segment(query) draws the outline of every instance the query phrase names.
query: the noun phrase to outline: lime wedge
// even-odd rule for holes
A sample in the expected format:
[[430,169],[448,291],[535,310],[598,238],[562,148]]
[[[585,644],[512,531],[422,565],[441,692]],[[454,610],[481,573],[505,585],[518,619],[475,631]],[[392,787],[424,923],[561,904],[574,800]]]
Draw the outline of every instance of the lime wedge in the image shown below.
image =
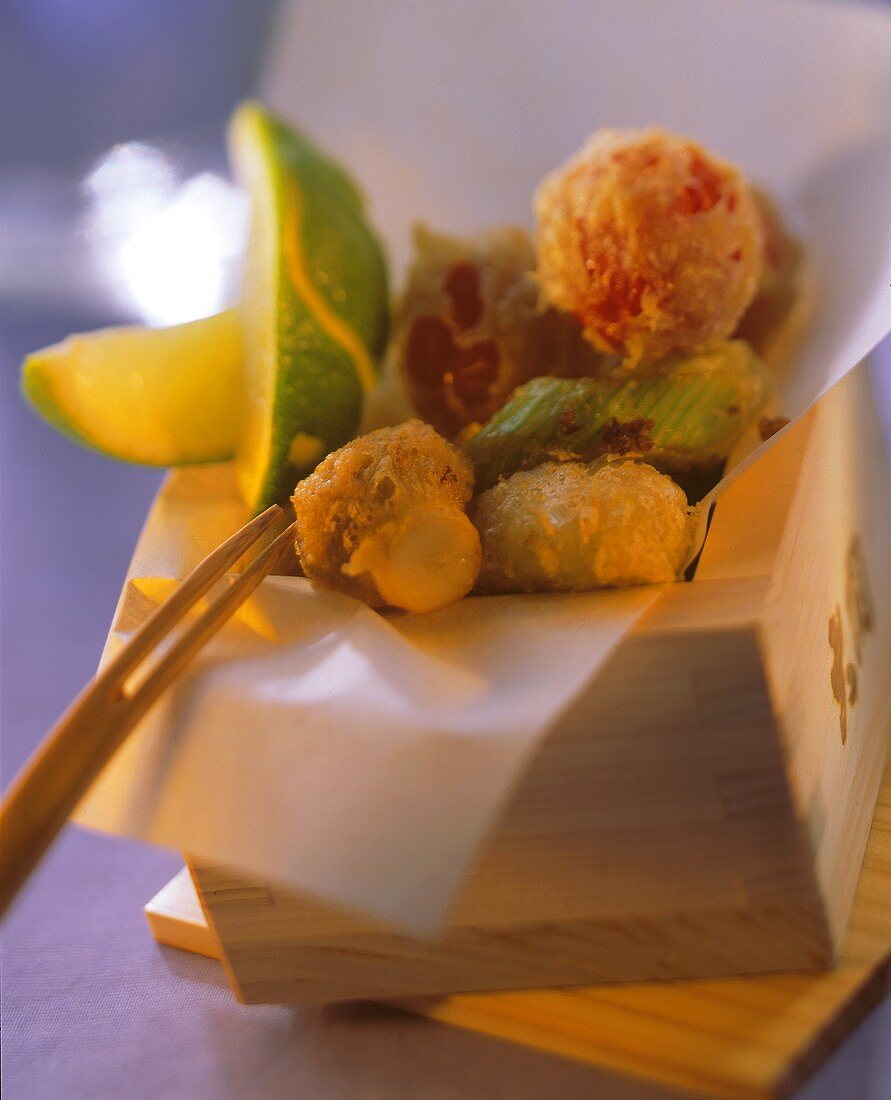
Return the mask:
[[288,497],[298,479],[313,469],[322,457],[356,435],[364,396],[375,383],[388,328],[388,280],[382,247],[365,219],[363,198],[349,175],[296,132],[251,101],[237,109],[230,125],[230,149],[236,175],[251,197],[252,215],[242,307],[246,352],[244,420],[237,450],[238,477],[246,501],[257,510]]
[[240,320],[233,310],[200,320],[167,328],[122,327],[69,336],[63,342],[28,355],[22,369],[22,391],[47,421],[77,442],[115,458],[135,463],[162,466],[220,461],[233,455],[241,415],[243,350]]

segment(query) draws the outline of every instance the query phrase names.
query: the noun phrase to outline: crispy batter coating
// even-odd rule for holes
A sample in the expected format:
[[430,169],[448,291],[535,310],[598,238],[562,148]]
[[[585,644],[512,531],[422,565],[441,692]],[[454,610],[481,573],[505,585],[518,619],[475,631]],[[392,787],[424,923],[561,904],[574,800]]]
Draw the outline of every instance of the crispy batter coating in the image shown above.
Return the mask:
[[763,407],[772,389],[770,373],[744,341],[721,341],[700,352],[663,360],[658,367],[603,379],[561,379],[540,376],[517,388],[491,420],[458,438],[463,449],[473,463],[477,490],[493,486],[499,478],[549,460],[589,462],[604,455],[640,457],[666,472],[677,473],[714,468],[724,460]]
[[472,469],[466,457],[428,425],[414,419],[393,428],[381,429],[356,439],[326,457],[311,475],[297,485],[292,500],[298,522],[297,551],[305,574],[316,583],[355,596],[372,606],[389,605],[417,611],[433,610],[465,595],[474,583],[480,564],[479,538],[465,511],[473,489]]
[[777,204],[764,190],[756,187],[753,192],[762,226],[763,260],[757,293],[742,318],[736,331],[736,336],[746,340],[772,366],[779,365],[787,356],[809,314],[811,306],[805,253],[801,243],[785,224]]
[[545,178],[536,195],[538,273],[546,299],[576,316],[595,347],[623,355],[627,367],[730,336],[756,291],[762,265],[762,223],[749,185],[737,168],[715,157],[688,139],[654,130],[599,130],[573,158]]
[[479,592],[494,593],[586,590],[674,580],[684,562],[692,537],[685,493],[669,478],[644,463],[617,461],[603,464],[549,463],[513,475],[475,498],[470,514],[480,534],[483,550],[483,565],[477,588]]
[[395,322],[391,354],[403,376],[414,409],[443,433],[450,436],[472,421],[488,419],[516,385],[538,374],[576,375],[601,373],[604,358],[584,340],[579,324],[571,317],[550,308],[541,309],[538,283],[530,272],[535,262],[531,241],[524,230],[510,226],[495,228],[474,238],[459,238],[437,233],[420,224],[414,230],[415,256]]

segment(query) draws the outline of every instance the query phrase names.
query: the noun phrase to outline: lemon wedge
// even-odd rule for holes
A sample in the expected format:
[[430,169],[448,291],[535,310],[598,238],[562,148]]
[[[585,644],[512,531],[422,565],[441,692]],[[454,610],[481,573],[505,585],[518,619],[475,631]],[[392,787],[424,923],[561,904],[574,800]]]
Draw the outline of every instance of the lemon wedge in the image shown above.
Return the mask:
[[72,335],[57,344],[30,354],[23,364],[22,387],[26,396],[48,422],[75,441],[112,457],[134,463],[162,466],[221,461],[233,456],[242,414],[243,345],[240,318],[231,310],[207,318],[167,328],[119,327]]

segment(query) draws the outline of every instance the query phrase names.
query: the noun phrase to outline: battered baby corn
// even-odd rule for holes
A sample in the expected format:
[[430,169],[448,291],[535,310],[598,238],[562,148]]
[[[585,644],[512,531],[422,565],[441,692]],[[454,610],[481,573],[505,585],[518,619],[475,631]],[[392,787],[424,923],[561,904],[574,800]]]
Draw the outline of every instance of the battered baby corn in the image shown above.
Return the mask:
[[762,264],[762,222],[750,187],[739,170],[688,140],[657,130],[600,130],[572,159],[545,178],[536,195],[538,273],[546,300],[575,316],[596,348],[621,354],[629,367],[644,359],[652,362],[674,352],[695,349],[731,335],[756,291]]
[[549,463],[517,473],[475,498],[471,514],[482,541],[483,563],[477,588],[482,593],[573,591],[674,580],[684,563],[692,539],[685,494],[669,477],[642,463],[621,461],[595,465],[576,463]]
[[312,474],[297,485],[292,500],[298,523],[296,549],[305,574],[316,583],[356,597],[375,607],[388,605],[413,611],[432,611],[464,596],[474,584],[481,560],[479,537],[464,510],[472,494],[473,477],[468,459],[429,426],[414,419],[394,428],[381,429],[359,438],[329,455]]

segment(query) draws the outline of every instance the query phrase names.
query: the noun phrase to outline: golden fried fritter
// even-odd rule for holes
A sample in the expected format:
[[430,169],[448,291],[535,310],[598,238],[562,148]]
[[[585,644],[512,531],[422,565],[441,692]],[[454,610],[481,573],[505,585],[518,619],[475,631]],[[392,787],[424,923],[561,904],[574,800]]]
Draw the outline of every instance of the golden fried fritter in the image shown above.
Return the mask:
[[485,420],[495,412],[515,386],[538,374],[573,375],[598,374],[604,360],[584,339],[577,321],[556,309],[540,309],[539,287],[531,272],[535,260],[532,245],[524,230],[509,226],[495,228],[472,239],[445,236],[419,224],[414,231],[415,257],[395,321],[391,353],[405,381],[415,411],[449,437],[472,421]]
[[430,426],[414,419],[394,428],[382,429],[360,437],[326,457],[311,475],[297,485],[292,500],[298,522],[296,547],[304,572],[313,582],[357,597],[374,607],[388,605],[415,611],[434,610],[462,597],[471,589],[480,567],[480,539],[464,511],[474,488],[469,461]]
[[562,591],[585,591],[597,588],[672,581],[682,567],[692,539],[685,493],[669,478],[645,463],[620,461],[601,464],[549,463],[514,474],[475,498],[470,514],[480,534],[484,560],[477,589],[488,593]]
[[653,129],[640,131],[600,130],[572,159],[545,178],[536,195],[538,273],[546,300],[576,316],[592,343],[602,350],[621,354],[629,367],[730,336],[756,291],[762,263],[762,224],[749,185],[738,169],[714,156],[687,139]]

